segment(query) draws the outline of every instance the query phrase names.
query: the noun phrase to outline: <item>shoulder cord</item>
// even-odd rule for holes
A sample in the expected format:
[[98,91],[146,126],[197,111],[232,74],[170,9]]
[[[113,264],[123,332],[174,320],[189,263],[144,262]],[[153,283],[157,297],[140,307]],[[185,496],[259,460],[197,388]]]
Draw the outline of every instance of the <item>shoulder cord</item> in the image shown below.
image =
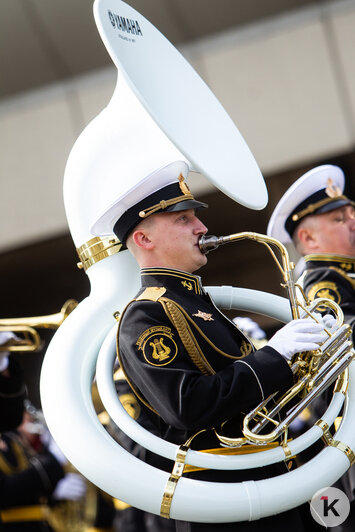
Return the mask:
[[[227,353],[218,348],[204,333],[198,326],[194,321],[180,305],[174,301],[170,300],[166,298],[162,297],[163,298],[159,298],[159,301],[166,300],[173,304],[177,308],[196,330],[209,345],[219,354],[228,358],[235,360],[239,359],[244,358],[243,353],[241,356],[233,355]],[[192,337],[194,338],[193,334],[190,328],[189,329],[191,332]],[[214,375],[215,371],[212,370]],[[186,322],[186,328],[188,325]],[[207,365],[209,363],[206,361]]]
[[181,308],[173,301],[164,297],[162,297],[158,300],[163,307],[166,314],[176,329],[181,340],[189,356],[196,367],[200,370],[203,375],[212,375],[216,373],[203,354],[201,349],[183,313]]

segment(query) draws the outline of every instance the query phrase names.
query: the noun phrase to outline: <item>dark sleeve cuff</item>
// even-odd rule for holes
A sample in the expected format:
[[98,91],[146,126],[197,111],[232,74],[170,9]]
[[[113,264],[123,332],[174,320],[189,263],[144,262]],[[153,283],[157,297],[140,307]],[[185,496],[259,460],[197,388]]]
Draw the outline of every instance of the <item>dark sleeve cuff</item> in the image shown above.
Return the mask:
[[268,346],[266,346],[261,349],[249,355],[243,359],[250,367],[254,372],[256,377],[259,381],[264,399],[276,391],[281,392],[286,390],[293,385],[294,381],[292,371],[286,360],[274,349]]

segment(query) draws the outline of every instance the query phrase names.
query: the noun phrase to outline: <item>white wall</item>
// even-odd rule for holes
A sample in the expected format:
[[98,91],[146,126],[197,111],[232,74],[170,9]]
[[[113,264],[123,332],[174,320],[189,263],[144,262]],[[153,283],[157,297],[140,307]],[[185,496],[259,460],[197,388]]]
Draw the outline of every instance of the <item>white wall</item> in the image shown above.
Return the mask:
[[[181,50],[219,98],[238,126],[247,141],[264,173],[268,174],[353,149],[355,142],[355,67],[354,60],[355,38],[355,0],[332,2],[327,8],[302,10],[235,31],[229,31],[194,44],[184,46]],[[65,164],[70,150],[81,130],[108,103],[115,84],[115,68],[110,68],[63,83],[0,102],[0,164],[2,191],[0,199],[0,251],[61,233],[67,229],[61,190]],[[203,178],[194,185],[197,190],[206,183]]]

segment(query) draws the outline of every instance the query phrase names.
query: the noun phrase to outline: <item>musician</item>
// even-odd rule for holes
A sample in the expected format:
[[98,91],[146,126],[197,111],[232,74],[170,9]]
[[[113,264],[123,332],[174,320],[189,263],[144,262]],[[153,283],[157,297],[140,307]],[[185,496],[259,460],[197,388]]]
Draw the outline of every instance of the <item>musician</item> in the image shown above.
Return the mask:
[[[196,215],[196,211],[207,206],[194,198],[185,181],[188,169],[184,162],[175,162],[158,170],[140,185],[118,200],[110,213],[116,208],[113,231],[134,256],[141,268],[142,288],[122,314],[118,338],[120,364],[143,409],[150,417],[161,437],[179,445],[199,431],[204,431],[193,440],[193,449],[214,449],[220,445],[211,429],[229,419],[229,430],[238,435],[242,416],[271,393],[289,388],[293,382],[293,375],[287,362],[295,352],[316,348],[325,335],[320,326],[311,320],[295,320],[283,327],[262,349],[255,351],[248,339],[214,305],[202,286],[201,279],[194,272],[206,264],[208,258],[199,250],[198,241],[208,230]],[[176,531],[220,530],[303,530],[299,514],[296,510],[261,520],[245,523],[207,524],[176,522]],[[286,466],[282,464],[251,471],[193,471],[187,474],[193,478],[216,481],[235,481],[264,478],[286,471]],[[171,471],[172,463],[164,463],[164,469]]]
[[345,321],[353,327],[355,322],[355,218],[354,203],[343,194],[345,183],[344,173],[339,167],[332,165],[324,165],[314,168],[299,178],[281,198],[273,213],[268,226],[267,233],[285,244],[292,242],[299,254],[303,256],[305,263],[305,269],[299,281],[303,286],[308,297],[312,300],[318,297],[326,297],[338,303],[344,312]]
[[[355,308],[355,217],[354,202],[344,195],[345,177],[341,168],[333,165],[322,165],[312,169],[296,180],[279,201],[273,212],[268,225],[267,233],[285,244],[292,243],[304,260],[304,270],[298,282],[302,285],[308,298],[312,301],[316,298],[326,297],[338,303],[344,313],[345,322],[349,323],[353,329],[354,340]],[[347,521],[340,526],[339,532],[354,530],[355,524],[355,473],[353,467],[338,482],[337,486],[345,491],[351,502],[351,513]],[[319,419],[327,408],[328,403],[327,394],[323,395],[312,404],[310,421]]]
[[68,462],[49,434],[45,443],[37,440],[36,445],[34,439],[35,434],[29,427],[30,422],[28,414],[24,408],[26,391],[23,379],[23,371],[18,362],[10,356],[9,347],[15,344],[19,345],[23,342],[11,332],[0,331],[0,392],[0,530],[12,532],[49,532],[53,530],[49,523],[51,519],[51,513],[47,502],[55,500],[72,499],[83,495],[82,482],[78,481],[78,475],[65,475],[64,466]]

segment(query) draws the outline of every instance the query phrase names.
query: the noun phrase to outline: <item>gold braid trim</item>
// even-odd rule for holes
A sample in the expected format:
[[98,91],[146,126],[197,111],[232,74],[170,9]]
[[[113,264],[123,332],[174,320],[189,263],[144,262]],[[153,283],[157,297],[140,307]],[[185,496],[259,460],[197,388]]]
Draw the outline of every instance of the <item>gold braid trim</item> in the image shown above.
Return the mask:
[[312,204],[310,204],[304,209],[293,215],[292,218],[293,221],[297,221],[302,218],[312,213],[316,210],[323,206],[335,201],[337,201],[341,199],[345,200],[349,200],[348,199],[347,197],[343,195],[338,195],[340,196],[332,197],[328,197]]
[[162,200],[158,203],[146,209],[139,212],[139,217],[144,218],[145,218],[157,212],[158,211],[163,210],[170,206],[186,200],[194,200],[194,196],[190,193],[166,200]]
[[213,375],[215,372],[203,354],[196,340],[188,323],[180,309],[176,303],[168,298],[163,297],[158,300],[163,306],[165,312],[176,329],[181,340],[187,352],[195,366],[200,370],[203,375]]
[[[175,306],[179,309],[188,322],[190,322],[190,323],[202,337],[217,353],[225,357],[230,358],[234,360],[236,360],[244,358],[244,355],[232,355],[225,352],[218,348],[204,333],[187,313],[178,303],[174,302],[173,302]],[[249,340],[249,342],[253,349],[253,345]],[[193,334],[192,331],[191,334]]]

